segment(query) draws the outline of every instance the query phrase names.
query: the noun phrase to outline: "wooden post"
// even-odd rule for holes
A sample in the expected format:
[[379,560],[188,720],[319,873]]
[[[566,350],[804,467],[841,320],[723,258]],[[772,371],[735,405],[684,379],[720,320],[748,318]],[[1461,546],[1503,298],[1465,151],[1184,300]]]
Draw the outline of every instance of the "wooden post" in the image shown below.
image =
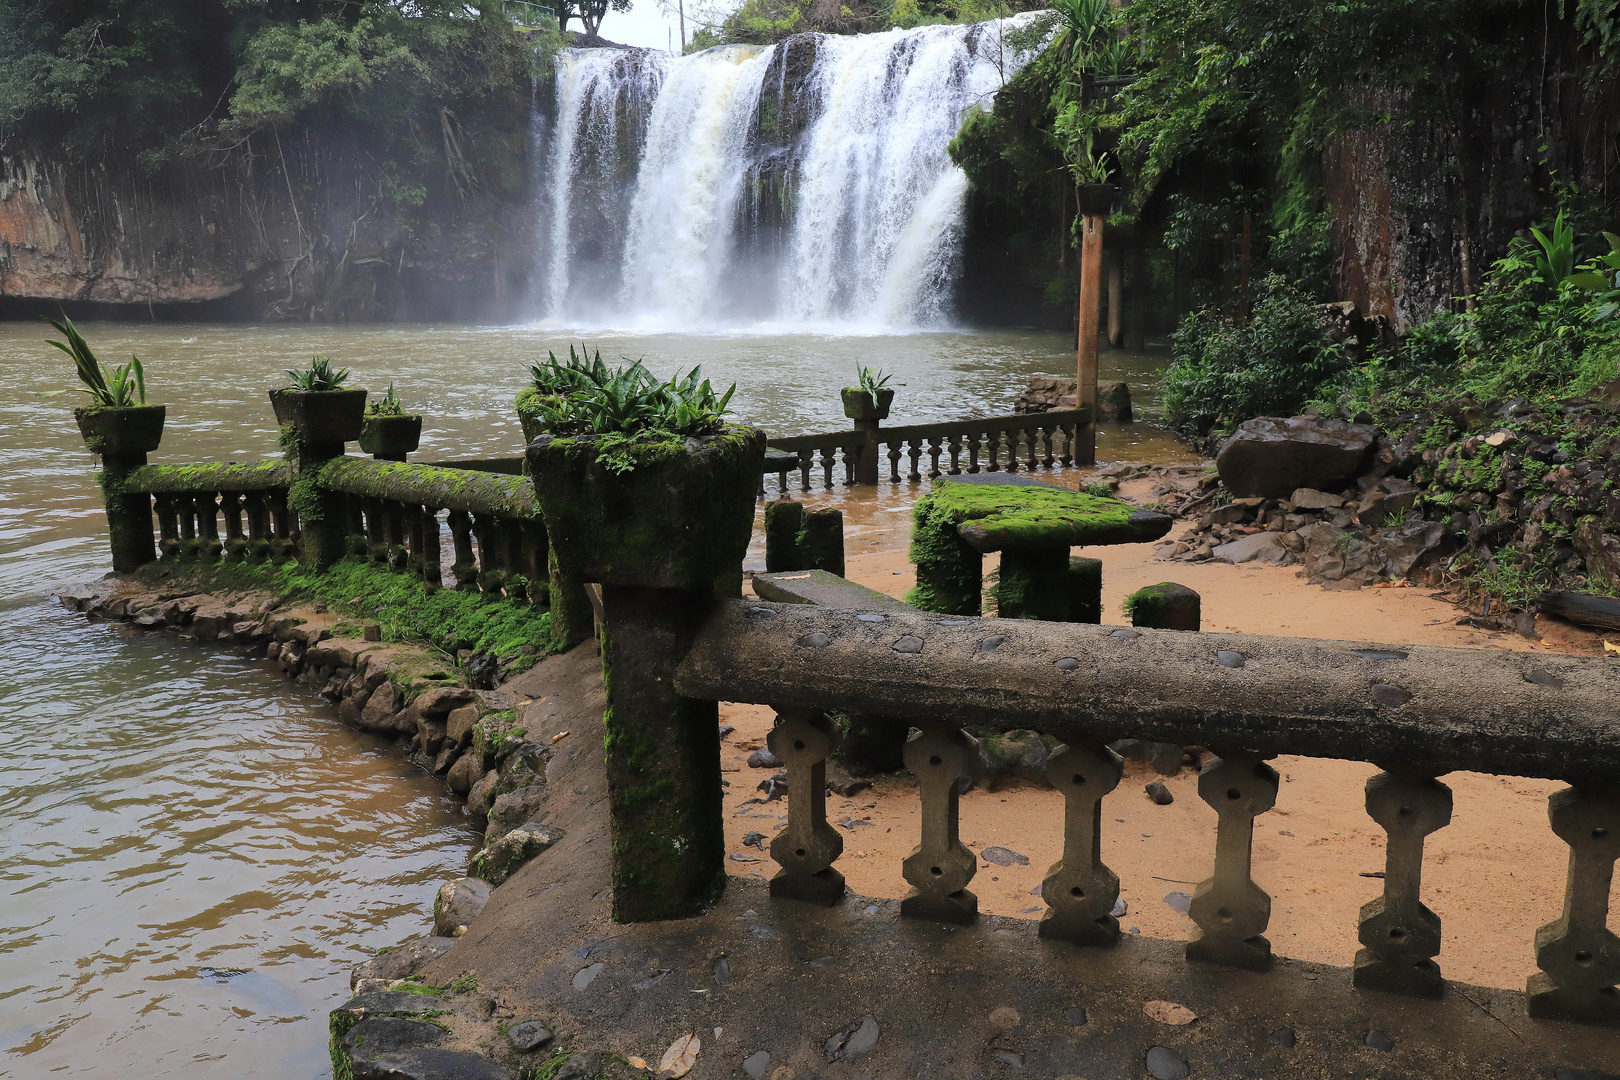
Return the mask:
[[[1080,302],[1079,317],[1077,407],[1090,410],[1090,416],[1094,417],[1097,404],[1098,358],[1102,243],[1105,218],[1103,214],[1088,213],[1082,216],[1083,228],[1080,274]],[[1076,464],[1087,465],[1095,463],[1095,421],[1089,421],[1076,430],[1074,456]]]
[[1107,339],[1111,349],[1122,349],[1124,342],[1124,254],[1116,245],[1107,251],[1107,298],[1108,304],[1107,327]]

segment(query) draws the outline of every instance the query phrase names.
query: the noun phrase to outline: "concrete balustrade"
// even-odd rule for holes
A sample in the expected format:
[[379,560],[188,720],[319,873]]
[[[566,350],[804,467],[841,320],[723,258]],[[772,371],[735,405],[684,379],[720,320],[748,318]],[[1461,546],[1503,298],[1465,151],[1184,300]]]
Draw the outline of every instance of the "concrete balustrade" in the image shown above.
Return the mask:
[[[1451,792],[1435,778],[1456,769],[1566,779],[1574,785],[1551,798],[1552,829],[1571,849],[1564,915],[1539,931],[1528,1002],[1532,1016],[1620,1026],[1620,941],[1605,925],[1620,834],[1620,673],[1600,659],[1042,622],[740,601],[718,602],[674,675],[681,695],[774,706],[783,720],[770,745],[817,726],[817,715],[855,709],[895,716],[915,726],[904,760],[919,782],[920,842],[901,868],[910,886],[902,915],[963,924],[978,914],[969,885],[977,863],[958,837],[957,798],[976,749],[964,727],[1043,730],[1064,740],[1048,764],[1048,777],[1064,798],[1063,855],[1043,880],[1041,936],[1097,948],[1117,941],[1118,877],[1101,861],[1101,799],[1120,779],[1120,760],[1104,744],[1122,737],[1217,748],[1200,773],[1199,794],[1218,814],[1214,873],[1195,891],[1189,913],[1199,930],[1185,951],[1191,961],[1261,971],[1271,967],[1270,898],[1251,875],[1253,824],[1279,802],[1278,775],[1264,760],[1281,753],[1394,763],[1367,784],[1367,813],[1389,834],[1383,895],[1361,909],[1353,984],[1360,989],[1429,997],[1445,992],[1438,965],[1441,919],[1420,901],[1423,841],[1451,820]],[[808,757],[786,755],[789,821],[772,854],[825,827],[825,803],[804,790],[821,784],[826,741]],[[839,845],[824,845],[813,872],[832,883]],[[775,895],[827,904],[831,893],[782,886]],[[783,862],[785,883],[804,871]]]

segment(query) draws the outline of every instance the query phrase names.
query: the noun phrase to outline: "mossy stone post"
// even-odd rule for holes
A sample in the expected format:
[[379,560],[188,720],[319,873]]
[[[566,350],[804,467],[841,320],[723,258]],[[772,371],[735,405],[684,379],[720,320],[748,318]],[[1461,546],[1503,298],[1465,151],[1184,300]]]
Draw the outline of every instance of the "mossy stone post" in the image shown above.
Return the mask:
[[999,617],[1036,619],[1046,621],[1069,621],[1069,550],[1065,545],[1023,551],[1010,549],[1002,552],[998,583],[993,590]]
[[131,472],[147,463],[147,454],[159,446],[166,415],[166,406],[90,407],[75,409],[75,417],[89,451],[102,457],[101,483],[106,508],[113,568],[116,573],[128,573],[156,559],[150,495],[125,491],[124,482]]
[[847,387],[840,392],[846,416],[854,421],[854,428],[863,435],[859,447],[859,456],[853,468],[853,483],[877,485],[878,481],[881,444],[879,438],[880,422],[888,416],[894,395],[893,389],[880,389],[874,392],[858,387]]
[[1069,611],[1067,621],[1095,624],[1101,624],[1102,561],[1095,559],[1076,556],[1069,559],[1068,575]]
[[295,473],[289,499],[298,515],[302,549],[301,561],[315,569],[325,569],[347,555],[347,496],[329,489],[319,480],[319,468],[327,462],[343,456],[346,442],[358,439],[363,428],[366,389],[313,391],[278,389],[269,392],[278,422],[293,433],[284,446]]
[[1197,631],[1201,629],[1201,599],[1199,594],[1188,587],[1174,583],[1161,583],[1138,590],[1125,599],[1126,609],[1131,615],[1133,627]]
[[752,530],[755,496],[763,461],[765,435],[753,428],[731,427],[707,439],[664,442],[636,447],[634,470],[613,474],[598,463],[595,439],[540,436],[530,443],[526,454],[558,569],[566,579],[601,585],[603,624],[600,631],[607,709],[604,715],[612,845],[613,916],[622,923],[691,917],[704,911],[723,890],[725,857],[717,702],[685,698],[675,692],[672,678],[714,602],[716,580],[741,566]]
[[845,573],[845,558],[842,511],[826,507],[807,513],[802,504],[784,498],[767,503],[765,508],[766,572],[775,572],[820,569],[842,577]]

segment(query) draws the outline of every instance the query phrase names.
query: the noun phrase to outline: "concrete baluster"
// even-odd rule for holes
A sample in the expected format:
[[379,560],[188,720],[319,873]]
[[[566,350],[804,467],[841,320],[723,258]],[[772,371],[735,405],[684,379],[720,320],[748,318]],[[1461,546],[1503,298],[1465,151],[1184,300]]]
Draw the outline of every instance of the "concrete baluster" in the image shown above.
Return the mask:
[[374,497],[366,497],[364,501],[365,509],[367,545],[367,553],[372,562],[381,564],[387,562],[387,541],[382,499]]
[[1424,997],[1440,997],[1444,990],[1439,966],[1432,959],[1441,949],[1441,920],[1421,902],[1420,893],[1424,838],[1450,823],[1452,812],[1452,791],[1428,773],[1392,769],[1369,778],[1366,787],[1366,812],[1388,833],[1383,894],[1361,907],[1358,937],[1364,947],[1356,954],[1353,980],[1356,987]]
[[919,780],[921,831],[920,844],[903,862],[903,876],[913,887],[902,902],[901,912],[904,916],[963,924],[971,923],[977,916],[977,897],[965,888],[976,873],[976,856],[959,838],[959,792],[961,782],[970,777],[976,750],[968,736],[956,724],[925,722],[920,733],[909,740],[904,749],[904,764]]
[[442,560],[440,523],[438,518],[439,508],[424,505],[421,509],[422,549],[421,573],[429,591],[437,590],[442,585]]
[[454,549],[454,558],[452,569],[457,590],[474,591],[478,588],[477,577],[477,563],[473,549],[471,529],[471,517],[466,511],[450,510],[447,516]]
[[789,824],[771,841],[771,856],[782,868],[769,883],[772,896],[832,907],[844,894],[844,877],[831,866],[843,851],[842,835],[826,821],[826,760],[837,744],[837,731],[823,713],[811,709],[778,709],[778,724],[767,736],[768,749],[787,766]]
[[1620,788],[1608,785],[1577,785],[1552,794],[1549,800],[1549,816],[1553,831],[1571,847],[1562,917],[1541,927],[1536,934],[1536,963],[1542,970],[1528,978],[1528,1010],[1532,1017],[1620,1027],[1620,994],[1615,987],[1620,981],[1620,939],[1606,927],[1615,860],[1620,857]]
[[1214,875],[1196,888],[1188,913],[1200,930],[1200,936],[1188,942],[1185,955],[1191,960],[1261,971],[1271,966],[1271,943],[1262,935],[1268,924],[1272,899],[1251,878],[1253,819],[1274,807],[1278,789],[1278,774],[1254,754],[1234,753],[1207,760],[1199,779],[1199,794],[1219,815]]
[[225,563],[234,563],[243,561],[246,556],[246,543],[243,530],[242,497],[240,492],[224,492],[220,499],[220,508],[226,531],[226,536],[223,547]]
[[256,490],[244,493],[244,503],[247,521],[248,537],[244,552],[245,560],[252,562],[259,562],[270,558],[272,550],[270,536],[270,518],[265,492]]
[[[294,539],[294,521],[286,489],[272,489],[265,494],[274,535],[270,547],[272,560],[279,562],[295,558],[297,554],[297,543]],[[307,523],[299,522],[300,534]]]
[[1064,745],[1048,761],[1046,777],[1065,798],[1063,858],[1052,865],[1041,885],[1041,896],[1049,908],[1038,927],[1040,936],[1087,946],[1107,946],[1116,943],[1120,934],[1118,920],[1111,914],[1119,895],[1119,877],[1102,862],[1100,854],[1101,799],[1118,785],[1122,772],[1122,758],[1107,747],[1094,744]]
[[369,549],[366,532],[365,500],[358,496],[352,496],[346,500],[345,518],[347,523],[346,528],[347,550],[350,555],[363,558],[368,555]]
[[177,560],[180,556],[179,522],[176,495],[164,492],[154,496],[155,511],[159,528],[159,558],[166,560]]
[[198,544],[196,528],[196,510],[193,493],[181,492],[176,494],[175,499],[180,531],[179,546],[179,557],[181,561],[194,561],[198,554]]
[[499,598],[508,576],[505,565],[502,538],[492,515],[473,514],[473,528],[477,541],[479,569],[477,581],[479,587],[487,598],[494,599]]
[[201,492],[194,497],[199,533],[199,558],[211,563],[217,560],[223,548],[218,532],[217,521],[218,506],[214,492]]

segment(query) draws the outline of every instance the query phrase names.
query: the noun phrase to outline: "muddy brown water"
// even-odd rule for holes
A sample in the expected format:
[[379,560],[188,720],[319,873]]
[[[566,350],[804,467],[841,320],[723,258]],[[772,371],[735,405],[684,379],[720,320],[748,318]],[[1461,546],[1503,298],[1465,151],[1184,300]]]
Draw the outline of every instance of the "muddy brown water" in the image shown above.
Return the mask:
[[[41,324],[0,325],[0,692],[7,733],[0,748],[0,1076],[315,1077],[327,1075],[325,1013],[346,997],[348,969],[372,950],[422,932],[437,883],[460,872],[476,836],[458,803],[381,738],[343,728],[326,702],[288,685],[272,669],[193,643],[83,621],[49,599],[56,586],[94,579],[109,569],[92,466],[68,411],[75,398],[37,398],[71,379],[67,358],[44,346]],[[276,432],[264,392],[317,349],[354,370],[356,383],[380,393],[391,380],[407,406],[427,414],[421,459],[517,452],[521,436],[509,406],[527,363],[579,337],[558,328],[157,326],[96,323],[81,327],[107,362],[142,356],[153,400],[170,406],[160,462],[273,456]],[[845,427],[837,394],[861,362],[894,372],[897,423],[1005,413],[1029,374],[1072,372],[1072,351],[1062,334],[1001,332],[894,335],[591,335],[606,357],[642,357],[661,375],[699,363],[720,384],[737,383],[736,414],[785,435]],[[1186,450],[1151,424],[1105,426],[1098,448],[1104,460],[1189,461]],[[834,492],[855,530],[909,509],[916,485]],[[1166,355],[1161,351],[1103,354],[1103,377],[1127,379],[1150,417]]]

